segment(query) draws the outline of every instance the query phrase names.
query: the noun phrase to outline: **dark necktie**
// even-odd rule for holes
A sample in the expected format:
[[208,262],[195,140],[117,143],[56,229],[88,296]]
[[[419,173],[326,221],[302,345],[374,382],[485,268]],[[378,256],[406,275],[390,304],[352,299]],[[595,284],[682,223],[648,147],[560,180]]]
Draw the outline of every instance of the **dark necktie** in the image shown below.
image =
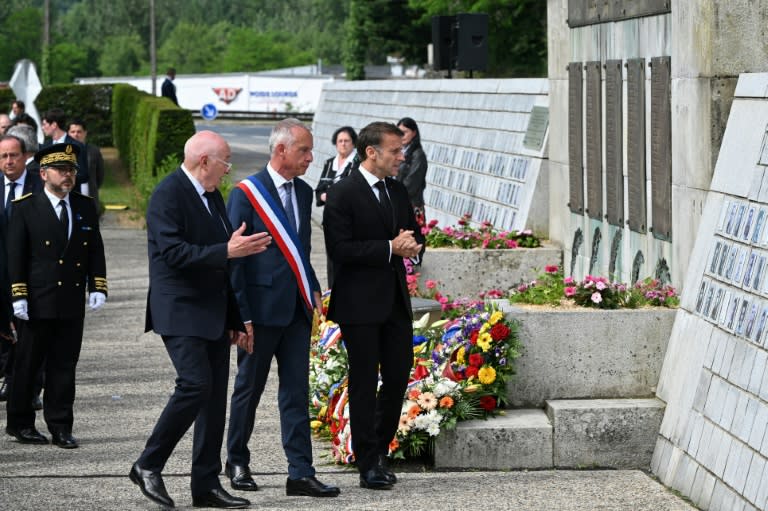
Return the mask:
[[8,193],[6,200],[5,207],[5,214],[7,219],[10,219],[11,214],[12,210],[12,202],[15,197],[15,189],[18,183],[14,182],[10,182],[8,186],[9,186]]
[[64,233],[66,238],[68,238],[69,232],[69,218],[66,201],[62,200],[58,203],[61,208],[59,216],[59,219],[62,224]]
[[217,203],[215,200],[215,192],[213,191],[209,192],[207,191],[202,194],[206,199],[208,204],[208,208],[210,213],[214,218],[219,220],[225,232],[229,235],[226,225],[219,210]]
[[382,179],[375,184],[375,185],[379,192],[379,201],[384,211],[390,225],[391,227],[394,222],[392,206],[387,193],[385,183]]
[[287,182],[283,184],[285,192],[284,209],[288,218],[289,223],[295,233],[299,233],[298,232],[292,198],[292,190],[293,182]]

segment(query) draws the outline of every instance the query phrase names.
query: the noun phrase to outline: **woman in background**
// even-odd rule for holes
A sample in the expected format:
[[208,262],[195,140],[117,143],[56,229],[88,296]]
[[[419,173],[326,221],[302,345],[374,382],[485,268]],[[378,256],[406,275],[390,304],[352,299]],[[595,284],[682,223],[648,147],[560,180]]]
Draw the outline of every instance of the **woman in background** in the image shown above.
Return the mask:
[[[353,128],[349,126],[343,126],[334,131],[331,141],[335,146],[337,151],[337,155],[326,160],[317,186],[315,190],[316,200],[317,207],[324,205],[326,200],[326,192],[332,185],[349,175],[350,171],[359,165],[359,160],[356,152],[355,145],[357,141],[357,134]],[[330,258],[327,255],[327,275],[328,289],[333,285],[333,265]]]
[[337,151],[337,155],[326,160],[317,186],[315,191],[317,207],[325,205],[326,192],[332,185],[347,176],[354,166],[358,163],[355,146],[357,139],[357,135],[354,129],[348,126],[344,126],[339,128],[333,133],[331,141],[335,146]]
[[424,213],[424,198],[423,193],[426,186],[427,160],[420,141],[420,134],[417,124],[412,118],[404,117],[396,124],[404,134],[402,141],[405,160],[400,165],[397,180],[402,182],[405,186],[418,223],[423,226],[425,222]]

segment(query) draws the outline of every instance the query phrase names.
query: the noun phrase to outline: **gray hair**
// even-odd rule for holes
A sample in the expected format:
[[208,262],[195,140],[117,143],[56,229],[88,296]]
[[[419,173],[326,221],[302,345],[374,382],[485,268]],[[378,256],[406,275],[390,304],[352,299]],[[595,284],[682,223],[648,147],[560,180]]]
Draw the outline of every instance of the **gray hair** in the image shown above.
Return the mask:
[[15,136],[23,141],[25,146],[26,152],[37,153],[39,148],[36,129],[31,126],[23,124],[17,124],[8,129],[7,134]]
[[269,146],[270,154],[272,154],[278,144],[284,144],[288,146],[292,145],[295,141],[295,137],[293,132],[293,128],[298,127],[310,131],[302,122],[295,118],[287,118],[278,122],[274,127],[269,138]]

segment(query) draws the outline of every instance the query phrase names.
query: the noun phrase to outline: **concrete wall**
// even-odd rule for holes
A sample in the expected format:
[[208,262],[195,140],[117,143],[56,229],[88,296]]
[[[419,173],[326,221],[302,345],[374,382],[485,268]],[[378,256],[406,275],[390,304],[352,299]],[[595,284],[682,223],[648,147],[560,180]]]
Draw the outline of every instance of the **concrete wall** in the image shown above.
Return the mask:
[[[524,148],[523,141],[533,106],[548,106],[547,79],[501,79],[445,80],[402,80],[326,83],[314,121],[315,159],[305,178],[313,187],[319,178],[324,161],[336,153],[330,137],[339,126],[350,125],[358,131],[373,120],[395,122],[406,116],[414,118],[419,126],[422,141],[429,164],[425,195],[427,219],[437,219],[441,226],[454,225],[465,212],[472,212],[475,223],[487,220],[499,229],[519,229],[528,227],[546,236],[549,225],[547,200],[546,137],[540,151]],[[316,208],[313,217],[321,220],[322,208]]]
[[[690,256],[686,285],[663,365],[657,394],[667,405],[653,457],[652,469],[664,483],[678,490],[703,509],[720,510],[747,509],[768,509],[768,338],[768,292],[765,275],[768,258],[768,231],[765,220],[768,216],[768,73],[742,75],[739,80],[733,105],[693,250]],[[724,257],[724,246],[736,257]],[[721,270],[720,260],[726,261]]]

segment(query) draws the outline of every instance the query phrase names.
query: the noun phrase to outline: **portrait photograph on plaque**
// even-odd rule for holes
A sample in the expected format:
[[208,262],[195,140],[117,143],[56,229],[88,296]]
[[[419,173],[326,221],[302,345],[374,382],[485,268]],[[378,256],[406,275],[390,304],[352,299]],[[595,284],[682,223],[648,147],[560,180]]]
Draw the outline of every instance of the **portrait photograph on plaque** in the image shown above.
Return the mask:
[[730,251],[727,266],[724,277],[727,280],[731,281],[735,267],[735,265],[742,251],[742,247],[738,245],[734,245]]
[[724,288],[720,287],[717,290],[710,315],[710,319],[716,323],[717,323],[723,300],[725,292]]
[[724,242],[716,240],[714,248],[712,251],[712,255],[710,261],[709,269],[709,273],[714,274],[717,268],[717,265],[721,249]]
[[747,213],[747,217],[742,234],[742,239],[746,241],[750,240],[750,230],[752,227],[753,219],[755,214],[756,208],[755,206],[751,206]]
[[744,330],[746,323],[746,317],[751,303],[749,299],[746,298],[741,301],[739,308],[738,318],[735,327],[735,333],[738,335],[743,335]]
[[708,287],[702,311],[702,315],[706,317],[708,316],[711,308],[715,289],[715,285],[711,283]]
[[723,278],[724,272],[727,268],[727,260],[729,259],[731,250],[733,246],[724,242],[723,244],[722,252],[720,256],[720,261],[718,264],[717,275]]
[[716,229],[716,233],[722,233],[725,227],[729,211],[731,204],[730,200],[725,199],[721,208],[721,209]]
[[757,244],[760,239],[765,222],[766,214],[766,208],[760,208],[757,214],[757,216],[751,239],[751,244]]
[[697,298],[695,310],[698,314],[701,312],[707,288],[709,284],[708,280],[704,279],[701,283]]
[[747,209],[747,205],[743,203],[739,203],[735,219],[732,227],[732,231],[729,233],[733,238],[737,238]]
[[755,324],[756,317],[758,313],[760,305],[757,301],[750,306],[750,309],[747,315],[746,325],[744,329],[744,336],[747,338],[751,338],[751,334],[753,333],[753,328]]
[[744,268],[748,251],[747,247],[741,247],[739,251],[738,259],[736,265],[733,275],[733,284],[740,285],[741,281],[742,272]]
[[757,252],[752,251],[750,254],[748,260],[746,264],[746,268],[744,273],[744,277],[742,280],[742,287],[747,288],[751,286],[751,280],[756,261],[758,256]]
[[741,300],[741,296],[737,294],[734,294],[729,305],[727,313],[727,320],[725,326],[726,330],[732,331],[736,321],[738,312],[738,308],[740,304]]
[[766,321],[768,320],[768,305],[764,305],[761,310],[757,324],[756,332],[753,339],[756,344],[762,344],[762,340],[764,333],[766,325]]
[[739,203],[735,201],[729,203],[730,204],[727,223],[726,222],[725,232],[727,235],[731,235],[739,206]]
[[759,293],[761,288],[762,282],[763,277],[765,273],[766,255],[762,255],[762,251],[758,256],[755,272],[754,278],[751,286],[754,291]]

